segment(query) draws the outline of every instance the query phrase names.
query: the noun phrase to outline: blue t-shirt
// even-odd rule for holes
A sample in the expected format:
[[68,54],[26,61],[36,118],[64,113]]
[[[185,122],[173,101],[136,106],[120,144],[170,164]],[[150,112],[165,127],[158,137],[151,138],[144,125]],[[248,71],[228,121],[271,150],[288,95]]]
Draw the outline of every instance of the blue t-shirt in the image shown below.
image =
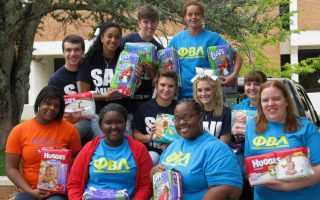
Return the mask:
[[205,115],[205,117],[203,121],[203,126],[204,130],[208,131],[210,134],[218,138],[220,138],[220,136],[231,133],[231,111],[229,107],[224,106],[223,113],[219,116],[215,116],[213,112],[212,111],[208,112],[206,110]]
[[256,105],[255,107],[251,107],[250,104],[250,100],[249,98],[245,98],[245,99],[241,101],[241,102],[233,107],[233,110],[257,110],[257,109]]
[[160,157],[160,164],[165,166],[168,169],[175,169],[181,172],[182,177],[183,199],[186,200],[193,200],[202,198],[208,190],[209,186],[229,185],[241,188],[242,186],[242,176],[238,162],[232,150],[225,144],[205,131],[203,135],[192,141],[182,138],[175,141],[169,145]]
[[[156,99],[152,99],[140,105],[135,114],[133,124],[134,129],[139,130],[142,134],[146,135],[152,133],[151,129],[154,124],[155,120],[156,120],[157,114],[163,113],[164,114],[174,114],[174,110],[177,102],[174,99],[172,102],[169,106],[165,107],[160,106],[156,101]],[[162,150],[159,143],[151,142],[145,144],[149,152],[150,151],[155,151],[160,154],[162,153]]]
[[[316,165],[320,164],[320,134],[317,129],[317,128],[313,123],[306,119],[300,119],[296,119],[300,125],[299,129],[295,132],[291,133],[287,133],[283,132],[284,123],[282,124],[271,122],[267,122],[267,130],[261,134],[257,134],[255,130],[256,126],[255,120],[253,119],[249,121],[246,127],[245,150],[245,157],[259,155],[280,150],[289,149],[300,147],[308,147],[310,151],[310,160],[312,165]],[[299,200],[303,199],[314,200],[319,199],[320,189],[320,183],[312,186],[305,188],[288,192],[277,191],[263,186],[254,186],[254,194],[255,200],[284,200],[282,199]]]
[[[179,92],[179,98],[192,98],[192,85],[191,80],[196,74],[195,67],[206,68],[210,68],[208,59],[207,48],[211,46],[224,45],[228,44],[226,40],[218,34],[214,32],[204,29],[199,35],[195,36],[190,35],[187,30],[180,32],[172,38],[168,46],[169,47],[173,47],[177,50],[180,60],[181,76],[182,84],[182,88]],[[234,48],[232,51],[235,52]]]
[[89,165],[89,175],[87,183],[86,188],[93,187],[97,189],[116,189],[118,190],[127,189],[129,196],[133,198],[136,175],[136,170],[137,170],[134,158],[133,156],[127,139],[124,139],[122,144],[117,147],[109,147],[103,138],[99,143],[92,157],[91,161]]
[[77,83],[77,73],[79,72],[73,72],[66,69],[65,66],[62,66],[52,75],[48,82],[48,85],[50,85],[54,86],[58,88],[65,94],[74,94],[78,92],[77,86],[76,81]]

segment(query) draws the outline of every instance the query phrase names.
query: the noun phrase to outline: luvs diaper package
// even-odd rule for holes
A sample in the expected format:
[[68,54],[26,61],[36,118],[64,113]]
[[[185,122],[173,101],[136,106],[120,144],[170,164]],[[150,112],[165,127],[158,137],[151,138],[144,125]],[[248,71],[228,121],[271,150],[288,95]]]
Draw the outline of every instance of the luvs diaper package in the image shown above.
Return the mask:
[[91,119],[94,118],[95,114],[95,102],[93,98],[93,94],[90,92],[82,92],[84,93],[80,93],[67,95],[64,96],[65,104],[65,113],[73,115],[79,115],[87,119]]
[[83,200],[129,200],[129,197],[126,189],[122,190],[104,189],[96,189],[91,187],[87,189],[86,189],[83,195]]
[[141,62],[145,62],[153,64],[156,64],[157,60],[157,47],[151,43],[147,42],[143,42],[135,43],[126,42],[125,44],[124,51],[126,51],[130,53],[138,54],[140,56],[141,60]]
[[209,63],[212,68],[216,73],[217,76],[222,77],[228,76],[232,74],[234,69],[233,59],[233,55],[231,50],[231,46],[229,45],[220,45],[216,46],[209,46],[207,50]]
[[162,172],[157,172],[153,177],[153,184],[154,200],[182,200],[182,182],[181,175],[179,172],[171,170],[167,170]]
[[170,48],[166,48],[158,51],[157,55],[158,55],[159,68],[159,72],[167,70],[173,70],[178,76],[178,85],[181,86],[180,67],[179,58],[177,53],[175,49],[171,47]]
[[135,72],[137,68],[140,63],[141,62],[138,54],[130,53],[123,51],[122,51],[119,57],[116,67],[115,73],[112,80],[111,87],[112,88],[117,89],[118,93],[124,96],[131,96],[134,94],[136,86],[139,81],[140,77],[137,77]]
[[71,150],[67,149],[50,147],[43,147],[40,151],[41,160],[40,167],[39,178],[37,188],[43,190],[55,193],[59,193],[63,194],[66,193],[66,187],[68,175],[71,165]]
[[168,114],[158,114],[155,122],[156,128],[155,132],[152,137],[152,139],[154,142],[163,143],[170,143],[175,140],[180,138],[180,136],[178,132],[176,130],[173,121],[174,115]]

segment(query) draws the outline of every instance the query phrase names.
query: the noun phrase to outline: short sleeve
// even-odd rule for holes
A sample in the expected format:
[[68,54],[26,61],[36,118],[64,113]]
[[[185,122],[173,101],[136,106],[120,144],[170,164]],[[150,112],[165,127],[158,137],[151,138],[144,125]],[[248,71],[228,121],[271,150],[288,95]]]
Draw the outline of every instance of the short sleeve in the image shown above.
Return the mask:
[[20,133],[21,129],[17,126],[13,128],[8,137],[6,145],[6,153],[22,154],[22,152],[21,137]]
[[143,104],[141,104],[135,114],[133,121],[133,125],[134,129],[135,129],[141,132],[142,133],[144,133],[145,127],[144,119],[145,117],[143,113],[141,107],[142,109]]
[[310,158],[311,164],[320,164],[320,153],[319,155],[320,149],[320,134],[316,126],[311,122],[307,120],[306,129],[307,141],[307,145],[310,151]]
[[80,135],[77,129],[73,126],[72,128],[71,135],[70,145],[69,147],[73,153],[76,153],[80,151],[81,149],[81,142]]
[[80,65],[79,71],[77,75],[77,80],[84,82],[88,84],[91,84],[91,80],[92,80],[90,75],[91,69],[90,64],[89,66],[89,62],[85,61],[83,61]]
[[227,107],[225,107],[225,111],[223,112],[225,112],[223,118],[222,125],[221,134],[219,135],[224,135],[230,133],[231,133],[231,109]]

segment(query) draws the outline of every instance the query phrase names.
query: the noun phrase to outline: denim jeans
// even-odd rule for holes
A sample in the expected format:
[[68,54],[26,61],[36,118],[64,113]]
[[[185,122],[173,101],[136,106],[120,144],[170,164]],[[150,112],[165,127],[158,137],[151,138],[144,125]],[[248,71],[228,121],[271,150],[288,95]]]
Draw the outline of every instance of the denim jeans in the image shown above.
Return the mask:
[[[30,195],[26,193],[22,192],[17,192],[15,199],[16,200],[37,200],[34,198]],[[58,194],[54,194],[50,196],[45,199],[46,200],[68,200],[68,199],[66,195]]]

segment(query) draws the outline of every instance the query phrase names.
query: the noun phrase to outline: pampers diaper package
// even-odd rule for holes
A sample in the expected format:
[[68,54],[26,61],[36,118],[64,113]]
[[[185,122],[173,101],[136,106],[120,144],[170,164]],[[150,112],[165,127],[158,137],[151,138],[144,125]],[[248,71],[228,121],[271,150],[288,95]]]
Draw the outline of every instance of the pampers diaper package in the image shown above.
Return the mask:
[[153,177],[153,184],[154,200],[182,200],[182,182],[181,175],[179,172],[171,170],[167,170],[162,172],[157,172]]
[[231,124],[232,130],[232,134],[236,135],[239,134],[245,134],[245,130],[247,122],[251,119],[255,117],[257,113],[257,111],[253,110],[232,110],[232,119]]
[[64,96],[65,104],[65,113],[71,114],[74,115],[79,115],[87,119],[91,119],[94,118],[95,114],[95,102],[93,98],[93,94],[90,92],[82,92],[84,93],[80,93],[67,95]]
[[152,64],[156,64],[157,62],[157,47],[151,43],[147,42],[133,43],[128,42],[126,43],[125,44],[124,51],[126,51],[130,53],[138,54],[140,56],[141,60],[141,62],[147,62]]
[[163,143],[170,143],[175,140],[180,138],[180,136],[176,130],[173,121],[174,115],[168,114],[158,114],[155,122],[156,128],[155,132],[152,137],[152,139],[154,142]]
[[116,67],[115,73],[111,84],[111,88],[117,89],[118,93],[124,96],[131,96],[133,95],[136,88],[137,83],[140,81],[135,72],[137,68],[141,61],[139,56],[138,54],[130,53],[123,51],[122,51],[119,57]]
[[245,158],[245,162],[249,181],[251,185],[256,185],[263,184],[269,181],[274,179],[287,181],[305,178],[312,176],[314,172],[313,171],[310,164],[308,148],[306,147],[299,147],[299,148],[277,151],[266,154],[255,156]]
[[159,72],[167,70],[173,70],[178,76],[178,85],[181,86],[180,67],[179,58],[177,53],[175,49],[171,47],[172,48],[166,48],[158,51],[157,55],[158,55],[159,68]]
[[71,150],[67,149],[50,147],[43,147],[40,151],[41,160],[40,167],[39,178],[37,188],[43,190],[55,193],[59,193],[63,194],[66,193],[66,187],[68,175],[71,167]]
[[86,189],[83,195],[83,200],[129,200],[129,197],[126,189],[122,190],[104,189],[96,189],[92,187],[91,187],[87,189]]

